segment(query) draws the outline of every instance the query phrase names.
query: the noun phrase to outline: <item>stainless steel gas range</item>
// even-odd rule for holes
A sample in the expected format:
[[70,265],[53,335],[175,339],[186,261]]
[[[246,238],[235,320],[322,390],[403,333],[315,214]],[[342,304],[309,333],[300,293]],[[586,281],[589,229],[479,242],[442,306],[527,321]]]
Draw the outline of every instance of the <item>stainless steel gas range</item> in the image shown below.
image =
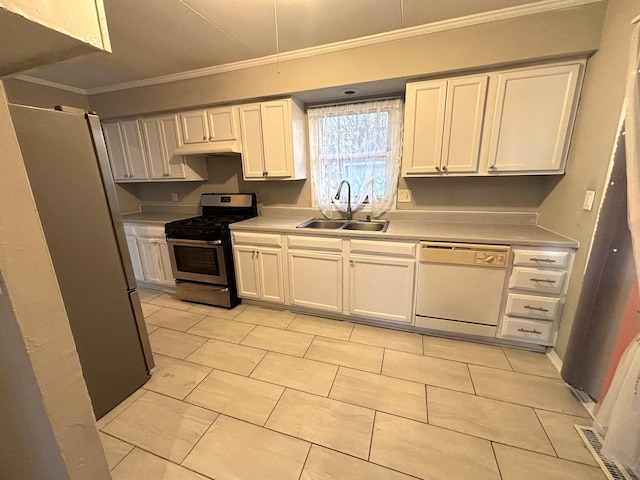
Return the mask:
[[202,216],[194,217],[167,223],[165,230],[178,297],[183,300],[230,308],[239,304],[240,300],[237,294],[229,224],[257,216],[257,201],[256,194],[224,194],[206,193],[201,195]]

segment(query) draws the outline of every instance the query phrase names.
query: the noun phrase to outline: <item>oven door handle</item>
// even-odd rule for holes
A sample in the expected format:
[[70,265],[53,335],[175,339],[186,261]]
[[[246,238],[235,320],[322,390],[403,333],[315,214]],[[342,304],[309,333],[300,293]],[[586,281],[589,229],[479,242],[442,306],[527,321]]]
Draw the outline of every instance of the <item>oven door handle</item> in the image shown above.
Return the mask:
[[223,240],[217,240],[209,241],[201,240],[179,239],[175,239],[167,238],[167,243],[176,244],[183,244],[206,245],[221,245]]

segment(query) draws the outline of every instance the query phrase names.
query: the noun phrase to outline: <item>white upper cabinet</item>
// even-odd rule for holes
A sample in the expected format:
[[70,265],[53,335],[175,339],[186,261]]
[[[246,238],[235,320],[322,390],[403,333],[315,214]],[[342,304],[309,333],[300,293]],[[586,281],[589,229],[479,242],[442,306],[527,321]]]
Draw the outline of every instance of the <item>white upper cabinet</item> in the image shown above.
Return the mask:
[[406,89],[402,175],[406,177],[420,177],[438,175],[455,175],[474,176],[554,174],[564,173],[569,144],[578,100],[584,62],[578,61],[493,72],[481,75],[408,83]]
[[237,111],[237,107],[233,106],[228,106],[202,110],[179,113],[179,119],[182,142],[185,145],[234,140],[239,138]]
[[150,178],[156,180],[206,180],[207,174],[205,159],[192,157],[186,158],[175,153],[178,146],[179,138],[178,126],[175,114],[165,116],[145,118],[140,120],[144,140],[146,157],[149,165]]
[[487,89],[488,76],[484,75],[443,80],[409,83],[406,88],[404,148],[401,173],[405,176],[424,176],[438,174],[472,174],[478,171],[481,137]]
[[305,115],[302,107],[291,99],[285,99],[239,106],[239,111],[242,142],[242,157],[243,175],[246,180],[292,180],[306,178],[306,128]]
[[141,129],[137,120],[128,120],[130,121],[113,122],[103,124],[103,130],[106,144],[111,163],[112,171],[115,181],[120,182],[127,182],[147,180],[149,177],[146,161]]
[[199,157],[186,157],[176,154],[179,138],[178,128],[175,114],[163,116],[103,123],[103,129],[114,178],[116,182],[182,181],[207,180],[207,174],[206,159]]
[[545,174],[564,173],[567,154],[577,103],[582,66],[581,62],[568,64],[516,70],[496,74],[496,95],[493,110],[493,120],[489,123],[485,137],[489,143],[487,162],[487,169],[490,174]]

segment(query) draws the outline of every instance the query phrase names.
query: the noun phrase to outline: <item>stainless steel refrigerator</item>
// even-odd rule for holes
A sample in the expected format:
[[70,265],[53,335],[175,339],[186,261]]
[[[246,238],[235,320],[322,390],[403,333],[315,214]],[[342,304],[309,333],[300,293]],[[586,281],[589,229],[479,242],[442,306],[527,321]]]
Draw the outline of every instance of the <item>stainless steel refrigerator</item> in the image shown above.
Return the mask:
[[[73,109],[52,110],[10,104],[10,111],[32,190],[63,299],[96,418],[101,417],[147,381],[154,364],[120,215],[116,193],[98,116]],[[38,291],[27,292],[38,302]]]

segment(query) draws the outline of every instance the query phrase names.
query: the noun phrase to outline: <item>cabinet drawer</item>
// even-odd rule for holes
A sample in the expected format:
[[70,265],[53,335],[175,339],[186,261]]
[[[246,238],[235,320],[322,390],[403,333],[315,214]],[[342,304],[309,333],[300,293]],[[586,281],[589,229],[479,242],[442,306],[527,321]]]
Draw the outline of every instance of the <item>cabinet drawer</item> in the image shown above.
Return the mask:
[[517,266],[530,266],[556,268],[564,268],[568,266],[570,256],[570,252],[566,251],[552,251],[526,250],[514,249],[514,257],[513,264]]
[[547,297],[509,293],[507,300],[505,315],[533,318],[542,319],[553,321],[558,319],[561,307],[561,303],[559,298]]
[[415,243],[379,241],[359,240],[350,240],[350,249],[351,253],[364,254],[378,254],[387,256],[406,257],[411,257],[415,259],[417,244]]
[[154,237],[156,238],[161,237],[165,237],[165,231],[164,226],[154,225],[142,225],[138,224],[136,227],[137,236],[142,237]]
[[249,232],[232,232],[234,244],[240,244],[261,245],[279,247],[282,245],[282,239],[281,235],[269,234],[264,234]]
[[135,236],[137,235],[136,230],[136,225],[132,223],[128,223],[124,222],[123,223],[124,230],[126,235],[131,236]]
[[288,246],[291,249],[317,250],[341,252],[343,243],[342,238],[325,238],[313,236],[287,236]]
[[546,344],[550,342],[553,332],[554,323],[541,320],[522,319],[518,318],[504,317],[502,323],[499,336],[502,338],[507,338],[534,343]]
[[510,279],[509,288],[555,294],[560,294],[563,288],[566,272],[562,271],[554,271],[534,269],[518,267],[514,267]]

